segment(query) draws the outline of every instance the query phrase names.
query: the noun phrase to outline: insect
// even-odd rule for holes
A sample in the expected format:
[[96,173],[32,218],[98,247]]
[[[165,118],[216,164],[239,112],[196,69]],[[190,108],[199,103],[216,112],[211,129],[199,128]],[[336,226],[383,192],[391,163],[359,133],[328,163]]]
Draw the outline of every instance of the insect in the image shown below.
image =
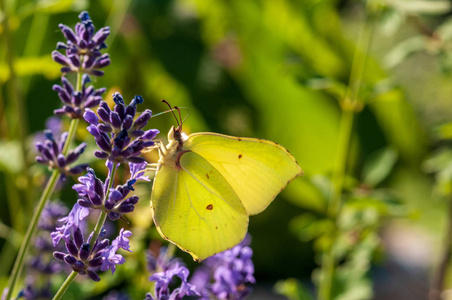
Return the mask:
[[187,136],[182,130],[182,119],[177,127],[172,127],[168,134],[168,144],[164,145],[163,141],[156,141],[160,157],[158,163],[153,165],[156,171],[151,196],[151,207],[154,223],[160,235],[191,255],[193,259],[199,261],[230,248],[241,242],[247,232],[249,217],[263,211],[291,180],[304,173],[292,155],[283,146],[270,141],[253,138],[236,137],[213,133],[195,133]]

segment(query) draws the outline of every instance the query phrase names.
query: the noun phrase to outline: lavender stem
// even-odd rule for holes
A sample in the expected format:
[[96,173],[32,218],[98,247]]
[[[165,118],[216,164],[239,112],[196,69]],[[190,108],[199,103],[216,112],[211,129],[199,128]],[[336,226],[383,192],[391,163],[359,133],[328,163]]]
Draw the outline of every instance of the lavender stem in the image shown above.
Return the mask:
[[71,273],[65,281],[61,286],[60,288],[53,298],[53,300],[57,300],[61,299],[64,294],[72,282],[76,277],[78,274],[78,272],[72,271]]
[[[52,194],[58,181],[59,181],[61,174],[55,169],[52,173],[50,178],[39,201],[23,241],[19,250],[19,252],[14,264],[13,270],[8,285],[8,289],[5,300],[10,300],[16,284],[19,277],[22,272],[24,264],[24,259],[29,247],[31,239],[36,231],[38,222],[40,218],[42,211],[46,205]],[[79,119],[72,119],[69,130],[67,139],[62,153],[63,155],[67,154],[69,147],[76,132],[79,123]],[[81,89],[81,78],[83,76],[79,73],[77,77],[77,90]]]

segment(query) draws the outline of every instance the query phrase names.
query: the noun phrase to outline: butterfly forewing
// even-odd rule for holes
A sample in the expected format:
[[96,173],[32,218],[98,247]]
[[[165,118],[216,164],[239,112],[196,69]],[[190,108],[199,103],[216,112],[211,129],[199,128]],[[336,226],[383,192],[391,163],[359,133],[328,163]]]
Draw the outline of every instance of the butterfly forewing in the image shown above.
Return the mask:
[[225,178],[204,158],[194,152],[185,152],[180,159],[181,169],[175,169],[166,165],[162,165],[155,178],[151,202],[156,227],[163,236],[176,244],[181,248],[189,253],[196,259],[204,259],[214,254],[233,247],[243,239],[247,231],[248,215],[239,198]]
[[227,181],[238,196],[249,215],[256,214],[264,210],[282,189],[292,180],[303,173],[295,159],[285,148],[273,142],[259,139],[234,137],[211,133],[197,133],[189,136],[188,140],[184,143],[184,149],[192,151],[200,155],[212,165]]

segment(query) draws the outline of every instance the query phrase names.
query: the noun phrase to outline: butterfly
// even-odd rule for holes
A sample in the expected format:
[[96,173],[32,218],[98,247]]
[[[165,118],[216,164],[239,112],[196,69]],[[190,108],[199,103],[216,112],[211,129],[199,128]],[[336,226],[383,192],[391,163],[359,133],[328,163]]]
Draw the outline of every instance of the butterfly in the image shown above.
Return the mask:
[[195,133],[187,136],[182,130],[182,124],[171,128],[168,134],[168,144],[164,145],[162,141],[157,141],[160,157],[158,161],[151,196],[151,207],[154,223],[160,235],[191,255],[195,261],[200,261],[210,256],[233,247],[242,241],[247,232],[249,216],[257,214],[265,209],[290,181],[304,173],[292,155],[282,146],[274,142],[253,138],[236,137],[213,133]]

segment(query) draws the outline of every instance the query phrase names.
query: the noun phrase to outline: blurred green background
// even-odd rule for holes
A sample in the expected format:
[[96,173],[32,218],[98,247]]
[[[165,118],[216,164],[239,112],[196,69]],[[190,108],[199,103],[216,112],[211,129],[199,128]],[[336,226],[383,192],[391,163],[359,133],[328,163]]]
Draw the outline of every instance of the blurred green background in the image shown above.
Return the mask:
[[[13,258],[49,172],[34,162],[33,136],[44,129],[46,121],[61,104],[51,85],[60,83],[59,65],[51,60],[50,54],[64,38],[58,28],[59,22],[74,27],[80,11],[87,9],[97,29],[110,25],[112,33],[107,42],[112,63],[94,83],[95,88],[106,87],[105,99],[111,104],[113,91],[120,91],[127,101],[140,94],[146,100],[141,109],[150,108],[155,114],[167,108],[159,101],[164,98],[173,105],[187,107],[191,113],[183,128],[188,132],[209,131],[232,135],[265,138],[281,144],[295,156],[306,174],[290,184],[264,213],[250,218],[250,229],[257,282],[255,299],[283,294],[291,299],[311,299],[319,280],[320,254],[331,245],[331,228],[336,228],[333,242],[337,247],[337,265],[333,293],[335,299],[426,299],[430,284],[440,261],[447,224],[448,199],[451,193],[452,81],[452,5],[447,1],[426,1],[240,0],[134,0],[100,1],[1,0],[0,89],[0,288],[6,284]],[[144,251],[151,243],[163,243],[151,226],[149,203],[151,184],[142,184],[136,189],[141,198],[140,207],[130,218],[129,223],[118,222],[134,231],[133,253],[126,256],[127,261],[114,276],[105,273],[100,284],[82,281],[84,297],[101,297],[109,288],[124,289],[135,299],[142,299],[150,287],[144,265]],[[331,179],[335,171],[341,118],[347,104],[347,88],[357,85],[361,86],[355,95],[360,106],[355,109],[346,160],[341,211],[336,220],[327,214],[332,184]],[[83,157],[100,174],[105,171],[102,162],[93,160],[94,141],[81,125],[75,139],[90,144]],[[149,127],[160,129],[162,139],[175,120],[168,114],[151,120]],[[75,177],[56,196],[71,207],[76,200],[72,187]],[[357,65],[364,70],[350,80],[350,74]],[[193,268],[188,254],[177,252]],[[75,285],[66,297],[74,297]],[[149,162],[155,161],[155,155],[148,155]],[[70,123],[63,117],[64,127]]]

